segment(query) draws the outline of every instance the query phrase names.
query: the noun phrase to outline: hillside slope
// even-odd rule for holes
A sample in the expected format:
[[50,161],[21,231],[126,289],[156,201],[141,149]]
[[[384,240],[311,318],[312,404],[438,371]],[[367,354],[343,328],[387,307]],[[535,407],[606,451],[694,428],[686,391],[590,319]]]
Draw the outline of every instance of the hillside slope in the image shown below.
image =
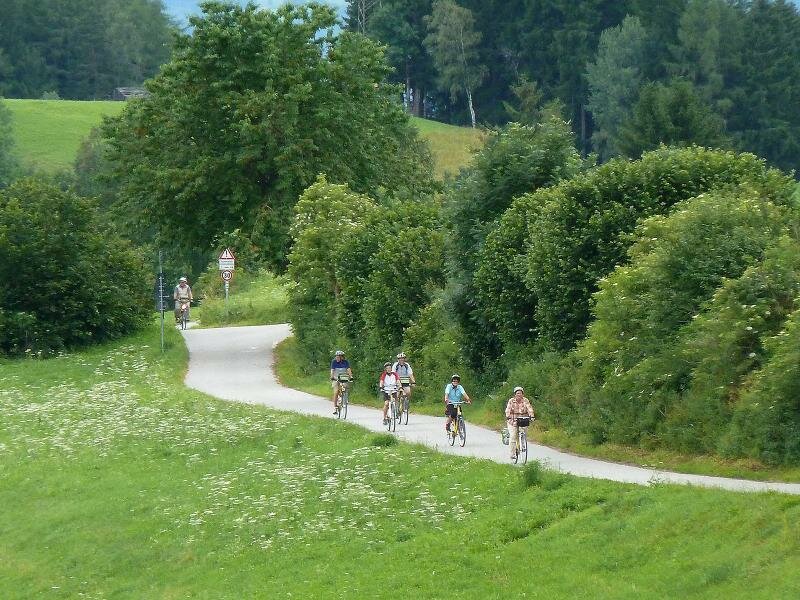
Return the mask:
[[[119,114],[125,103],[108,101],[85,101],[5,100],[12,113],[17,153],[25,166],[51,172],[71,168],[81,142],[95,126],[99,125],[103,116]],[[441,179],[446,172],[454,173],[470,159],[472,149],[481,143],[481,132],[422,119],[411,119],[424,137],[430,141],[436,162],[436,174]]]

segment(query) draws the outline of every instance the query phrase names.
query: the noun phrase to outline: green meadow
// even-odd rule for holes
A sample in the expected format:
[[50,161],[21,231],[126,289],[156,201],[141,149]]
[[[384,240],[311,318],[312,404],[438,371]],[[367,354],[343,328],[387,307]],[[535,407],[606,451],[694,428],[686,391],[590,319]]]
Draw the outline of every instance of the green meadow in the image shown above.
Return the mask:
[[[124,102],[102,101],[16,100],[4,100],[12,113],[17,155],[24,166],[48,172],[71,169],[81,142],[95,126],[99,125],[103,116],[115,116],[124,108]],[[460,166],[468,162],[474,148],[481,143],[481,133],[471,129],[453,126],[413,117],[412,122],[417,126],[423,137],[429,140],[436,162],[436,173],[440,179],[447,173],[456,174]]]
[[123,102],[101,101],[29,100],[17,100],[11,99],[4,101],[12,113],[16,151],[24,166],[47,172],[52,172],[71,169],[82,140],[89,134],[92,128],[100,124],[103,116],[112,116],[118,114],[124,106]]
[[455,459],[344,423],[219,401],[182,387],[188,354],[176,332],[169,329],[167,354],[160,355],[156,327],[109,346],[47,360],[0,361],[0,598],[294,598],[298,597],[365,598],[508,598],[632,598],[703,597],[790,598],[800,593],[800,497],[771,494],[746,494],[659,485],[646,488],[558,475],[533,464],[524,470],[474,459]]

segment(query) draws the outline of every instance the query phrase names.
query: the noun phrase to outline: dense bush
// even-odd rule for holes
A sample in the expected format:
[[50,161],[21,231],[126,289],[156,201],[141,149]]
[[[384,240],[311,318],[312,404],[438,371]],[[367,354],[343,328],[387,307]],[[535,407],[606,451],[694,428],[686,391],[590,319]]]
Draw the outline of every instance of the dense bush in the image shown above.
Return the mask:
[[95,207],[91,202],[47,184],[26,178],[0,192],[0,282],[0,351],[13,354],[25,352],[48,354],[63,349],[119,337],[143,325],[151,311],[151,281],[142,257],[126,242],[98,222]]
[[733,423],[723,449],[735,455],[744,454],[772,463],[800,464],[800,311],[796,310],[785,323],[785,329],[765,341],[765,365],[754,377],[735,406]]
[[323,365],[335,349],[339,337],[337,331],[337,299],[340,293],[335,270],[335,264],[340,245],[353,234],[364,218],[378,207],[369,198],[351,192],[346,185],[329,184],[323,176],[304,192],[295,208],[295,219],[290,232],[295,242],[289,257],[289,275],[293,282],[290,288],[290,317],[300,348],[306,356],[309,368]]
[[[585,428],[597,438],[632,444],[650,437],[685,450],[710,450],[716,445],[725,416],[720,413],[726,399],[723,391],[740,378],[728,368],[740,368],[739,352],[752,352],[751,346],[718,326],[721,316],[733,333],[748,331],[731,321],[732,313],[721,309],[741,301],[740,295],[752,295],[751,275],[742,275],[749,266],[758,264],[766,249],[789,230],[789,211],[767,202],[749,188],[732,192],[715,192],[681,203],[673,215],[653,217],[639,226],[637,242],[630,249],[631,264],[618,268],[600,283],[595,309],[596,318],[577,354],[584,363],[577,393]],[[710,365],[727,351],[727,360]],[[725,282],[745,277],[735,285]],[[713,292],[722,285],[722,290],[716,297]]]
[[481,151],[476,154],[471,163],[450,186],[446,193],[442,211],[445,225],[449,230],[446,240],[450,280],[449,307],[456,317],[464,336],[465,349],[473,366],[486,369],[487,362],[502,351],[493,327],[497,324],[487,320],[485,311],[498,304],[493,299],[488,303],[481,303],[482,296],[477,294],[473,279],[479,264],[475,256],[481,249],[488,233],[496,229],[497,221],[515,197],[553,184],[574,175],[583,168],[584,164],[574,146],[574,141],[568,125],[556,117],[550,117],[542,123],[532,126],[512,124],[494,133]]
[[532,206],[541,207],[530,225],[530,245],[526,252],[528,286],[536,297],[536,319],[540,334],[549,345],[558,350],[570,349],[583,336],[590,319],[590,299],[600,279],[626,260],[628,237],[639,220],[654,215],[667,213],[675,203],[718,187],[749,181],[757,189],[770,190],[770,196],[780,203],[786,202],[793,189],[794,180],[764,166],[764,162],[752,155],[710,150],[695,147],[686,149],[662,149],[646,154],[638,161],[615,160],[556,186],[537,192],[538,199]]

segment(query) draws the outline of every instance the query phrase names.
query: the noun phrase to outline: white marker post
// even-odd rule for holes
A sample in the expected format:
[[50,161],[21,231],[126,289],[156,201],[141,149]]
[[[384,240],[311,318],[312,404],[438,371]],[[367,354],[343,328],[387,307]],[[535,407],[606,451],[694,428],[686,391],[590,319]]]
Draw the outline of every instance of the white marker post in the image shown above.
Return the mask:
[[220,273],[224,283],[225,299],[226,307],[228,302],[229,290],[229,285],[232,278],[233,272],[235,269],[235,257],[229,248],[226,248],[220,255],[218,260]]

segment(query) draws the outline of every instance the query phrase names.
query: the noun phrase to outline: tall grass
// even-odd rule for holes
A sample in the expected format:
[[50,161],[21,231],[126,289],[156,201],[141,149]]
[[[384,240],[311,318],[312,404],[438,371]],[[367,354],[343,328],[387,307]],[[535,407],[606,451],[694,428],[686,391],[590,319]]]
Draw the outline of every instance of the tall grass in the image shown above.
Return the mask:
[[540,469],[524,471],[475,459],[456,459],[408,444],[386,445],[373,434],[348,424],[270,411],[262,407],[216,401],[181,386],[187,353],[172,330],[167,354],[160,356],[156,326],[123,342],[50,361],[0,362],[0,598],[101,598],[323,598],[471,597],[614,598],[704,597],[792,598],[800,594],[800,498],[769,494],[751,495],[659,485],[645,488],[568,477]]

